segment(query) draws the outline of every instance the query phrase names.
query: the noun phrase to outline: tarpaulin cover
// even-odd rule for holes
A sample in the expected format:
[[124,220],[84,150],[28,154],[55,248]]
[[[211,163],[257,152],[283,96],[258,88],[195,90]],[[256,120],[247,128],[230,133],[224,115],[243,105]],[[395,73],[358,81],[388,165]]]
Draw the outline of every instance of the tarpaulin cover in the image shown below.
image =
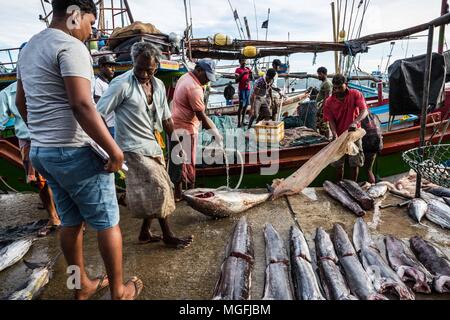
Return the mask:
[[[389,68],[389,80],[390,86],[389,91],[390,111],[390,115],[420,114],[422,107],[423,101],[424,78],[426,59],[426,55],[422,55],[411,58],[395,61]],[[433,108],[442,102],[443,92],[447,70],[444,56],[433,52],[432,62],[429,101],[429,105]]]

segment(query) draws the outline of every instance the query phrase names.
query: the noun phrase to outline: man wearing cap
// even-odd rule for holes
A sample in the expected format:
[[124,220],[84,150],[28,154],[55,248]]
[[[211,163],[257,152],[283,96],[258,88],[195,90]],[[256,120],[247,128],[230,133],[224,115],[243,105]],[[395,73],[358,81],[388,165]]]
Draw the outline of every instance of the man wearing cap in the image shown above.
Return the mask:
[[[176,200],[181,200],[182,186],[183,181],[186,184],[188,189],[195,187],[195,181],[196,149],[200,124],[202,124],[203,129],[209,130],[214,137],[216,142],[221,144],[223,139],[213,122],[209,119],[205,112],[206,108],[204,101],[204,91],[203,87],[210,82],[216,81],[215,72],[215,62],[209,59],[203,59],[198,61],[193,71],[182,76],[177,83],[172,104],[172,117],[176,131],[182,143],[182,148],[187,154],[183,164],[174,163],[172,155],[170,155],[169,167],[169,171],[172,181],[175,185],[175,196]],[[171,141],[171,150],[176,146]]]
[[[110,55],[108,55],[99,57],[98,64],[100,69],[98,74],[96,75],[94,85],[94,99],[96,103],[97,103],[106,91],[108,89],[110,81],[114,78],[115,71],[115,67],[117,63],[114,58]],[[113,112],[104,118],[109,131],[114,138],[115,135],[115,116]]]

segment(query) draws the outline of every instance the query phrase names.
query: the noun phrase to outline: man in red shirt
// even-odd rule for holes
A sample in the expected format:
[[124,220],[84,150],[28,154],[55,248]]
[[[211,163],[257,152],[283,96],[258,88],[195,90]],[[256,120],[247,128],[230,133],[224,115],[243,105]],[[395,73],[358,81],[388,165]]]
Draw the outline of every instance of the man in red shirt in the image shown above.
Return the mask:
[[[346,132],[347,130],[351,131],[361,127],[361,121],[365,119],[368,115],[368,109],[364,97],[361,92],[348,88],[345,76],[341,74],[336,74],[332,80],[333,86],[333,94],[325,102],[323,109],[324,120],[329,122],[331,131],[334,139]],[[337,181],[344,179],[344,169],[346,157],[347,158],[351,169],[351,179],[357,181],[359,173],[359,168],[363,167],[364,163],[364,155],[362,147],[362,140],[355,142],[360,151],[357,156],[345,156],[341,159],[333,164],[337,171]]]
[[252,70],[246,66],[246,59],[239,59],[240,67],[236,69],[235,73],[236,83],[239,83],[239,98],[238,121],[238,127],[241,127],[241,113],[242,115],[242,124],[244,121],[247,108],[250,103],[250,92],[251,88],[250,81],[253,80]]

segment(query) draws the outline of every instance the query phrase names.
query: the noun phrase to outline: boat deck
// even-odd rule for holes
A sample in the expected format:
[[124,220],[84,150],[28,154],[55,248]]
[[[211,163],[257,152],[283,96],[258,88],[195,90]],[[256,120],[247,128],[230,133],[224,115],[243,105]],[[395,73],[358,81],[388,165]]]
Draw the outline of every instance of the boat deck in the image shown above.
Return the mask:
[[[223,220],[213,220],[195,211],[182,202],[171,220],[175,231],[180,235],[192,234],[195,238],[191,247],[179,251],[166,248],[161,244],[136,245],[140,221],[131,218],[126,208],[121,207],[121,226],[124,237],[124,261],[126,277],[137,275],[143,279],[145,287],[140,299],[210,299],[219,274],[220,267],[224,256],[225,246],[238,216]],[[252,299],[261,299],[264,288],[265,258],[265,249],[263,230],[265,223],[271,223],[279,231],[288,246],[289,228],[298,222],[306,234],[310,247],[314,248],[312,240],[316,227],[321,226],[330,231],[334,223],[342,223],[350,234],[356,217],[327,196],[321,189],[315,189],[319,200],[313,201],[303,195],[289,197],[294,213],[291,212],[285,199],[268,202],[245,213],[253,229],[256,261],[252,278]],[[381,215],[375,218],[371,211],[365,218],[367,224],[375,221],[376,229],[371,231],[376,239],[383,234],[393,234],[400,238],[408,238],[415,235],[419,235],[440,245],[450,255],[450,231],[441,229],[426,221],[427,227],[417,226],[408,216],[405,209],[390,208],[381,211]],[[45,217],[45,211],[36,210],[39,203],[38,196],[34,194],[0,195],[0,212],[4,213],[0,218],[0,226],[11,225],[33,221]],[[65,261],[61,258],[55,267],[54,276],[43,292],[41,299],[71,299],[71,292],[66,289]],[[85,236],[85,256],[87,268],[90,275],[95,276],[102,273],[102,263],[97,247],[95,233],[89,229]],[[0,297],[6,295],[24,280],[26,269],[22,261],[0,274]],[[53,255],[58,251],[58,236],[54,234],[35,243],[25,259],[35,261]],[[450,295],[440,295],[435,294],[426,296],[420,295],[416,299],[450,299]],[[403,201],[390,195],[382,202],[386,204],[399,203]],[[155,222],[154,229],[159,233]]]

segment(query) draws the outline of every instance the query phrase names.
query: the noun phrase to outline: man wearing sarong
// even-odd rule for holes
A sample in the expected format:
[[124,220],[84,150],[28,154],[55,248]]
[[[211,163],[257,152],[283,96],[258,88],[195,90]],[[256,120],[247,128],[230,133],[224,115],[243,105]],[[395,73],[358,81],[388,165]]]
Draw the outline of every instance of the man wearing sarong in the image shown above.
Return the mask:
[[[100,99],[97,108],[104,117],[115,111],[116,121],[116,141],[124,153],[126,162],[129,168],[126,179],[127,199],[128,208],[135,218],[143,219],[139,240],[142,243],[158,242],[162,240],[167,246],[175,248],[185,248],[191,244],[193,237],[176,237],[169,226],[169,217],[175,210],[173,187],[166,169],[162,150],[157,140],[158,132],[164,131],[171,136],[173,132],[173,124],[167,101],[164,83],[155,77],[161,55],[160,50],[150,43],[140,42],[133,45],[131,52],[134,68],[113,80],[108,89]],[[163,233],[162,237],[153,235],[150,230],[152,219],[158,219]]]
[[[182,148],[186,153],[187,159],[181,164],[175,164],[171,156],[169,163],[169,170],[172,181],[175,185],[175,196],[176,200],[181,200],[182,186],[184,182],[188,190],[195,187],[196,166],[196,155],[199,129],[201,123],[203,129],[209,130],[214,137],[216,143],[221,144],[223,139],[216,127],[206,114],[206,108],[203,97],[204,95],[203,86],[207,84],[211,81],[215,81],[215,63],[209,59],[199,60],[193,72],[188,73],[182,76],[177,83],[174,95],[172,106],[173,120],[177,134],[180,138],[182,144]],[[171,142],[171,150],[174,149],[173,142]]]

